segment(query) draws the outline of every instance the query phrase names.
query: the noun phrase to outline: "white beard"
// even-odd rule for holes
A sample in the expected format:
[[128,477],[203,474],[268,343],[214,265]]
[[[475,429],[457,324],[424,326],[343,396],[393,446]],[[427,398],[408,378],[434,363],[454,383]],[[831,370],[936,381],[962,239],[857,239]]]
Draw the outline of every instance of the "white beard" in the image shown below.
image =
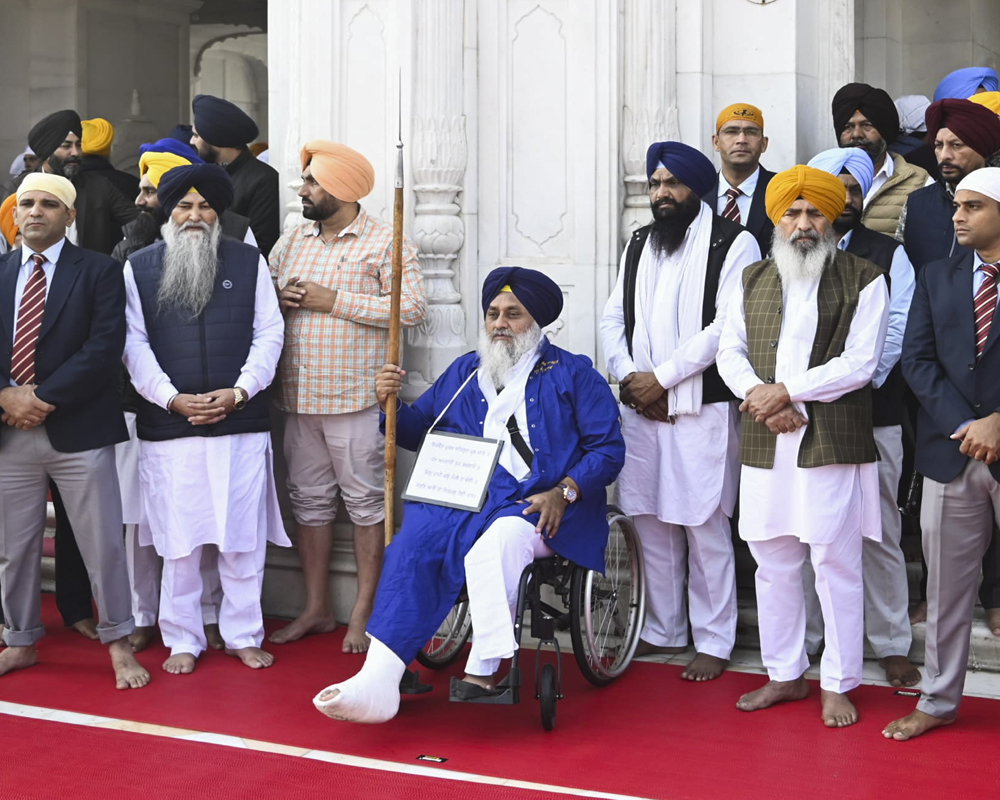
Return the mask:
[[782,283],[786,285],[796,281],[813,281],[820,277],[835,255],[839,236],[832,228],[811,247],[804,251],[798,244],[793,244],[796,234],[790,239],[786,239],[778,228],[775,228],[772,240],[772,257],[775,262]]
[[533,322],[531,327],[523,333],[515,335],[508,339],[492,339],[485,329],[481,330],[477,350],[480,360],[480,368],[489,376],[498,392],[505,386],[508,373],[520,360],[523,356],[536,348],[542,336],[542,332],[537,323]]
[[[175,310],[194,318],[198,317],[204,310],[213,295],[218,269],[218,246],[221,235],[221,227],[218,221],[210,225],[203,223],[189,223],[179,226],[170,219],[160,229],[165,243],[164,263],[157,295],[159,311]],[[191,228],[199,229],[200,233],[189,232]]]

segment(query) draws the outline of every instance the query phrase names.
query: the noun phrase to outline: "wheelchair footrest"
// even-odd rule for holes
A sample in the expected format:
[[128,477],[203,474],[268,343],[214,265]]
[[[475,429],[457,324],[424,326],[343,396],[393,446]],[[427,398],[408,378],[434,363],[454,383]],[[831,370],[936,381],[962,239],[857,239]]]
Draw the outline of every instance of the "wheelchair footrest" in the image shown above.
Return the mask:
[[419,671],[415,670],[406,670],[400,682],[399,689],[400,694],[405,695],[416,695],[431,692],[434,688],[430,685],[419,682]]
[[518,669],[512,669],[510,674],[498,683],[491,693],[484,689],[481,695],[470,696],[468,687],[470,685],[456,677],[451,678],[449,698],[450,702],[489,704],[512,705],[519,703],[520,674]]

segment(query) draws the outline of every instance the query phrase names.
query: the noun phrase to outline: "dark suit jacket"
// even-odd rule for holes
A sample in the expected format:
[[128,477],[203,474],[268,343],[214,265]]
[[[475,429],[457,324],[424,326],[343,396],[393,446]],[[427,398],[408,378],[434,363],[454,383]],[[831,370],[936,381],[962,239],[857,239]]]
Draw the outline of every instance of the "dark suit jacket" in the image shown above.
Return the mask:
[[[1000,333],[1000,313],[994,318],[981,359],[976,363],[973,303],[973,254],[969,252],[934,262],[919,272],[906,328],[901,361],[905,379],[919,402],[915,468],[919,473],[944,484],[958,476],[969,459],[959,452],[960,442],[948,438],[966,421],[985,417],[1000,410],[1000,347],[996,344]],[[1000,461],[989,466],[993,477],[1000,482]]]
[[281,220],[279,196],[279,176],[274,168],[253,156],[249,149],[244,149],[236,159],[225,167],[234,184],[235,197],[231,211],[248,218],[260,250],[266,257],[281,235]]
[[[37,390],[35,395],[58,408],[46,418],[45,428],[53,448],[61,452],[79,452],[115,444],[128,438],[118,392],[119,376],[126,332],[124,279],[121,266],[108,256],[82,249],[66,241],[55,269],[45,306],[35,357]],[[21,265],[21,248],[0,257],[0,389],[9,386],[15,314],[14,297],[17,275]],[[3,434],[0,429],[0,448]]]
[[[775,174],[760,166],[757,185],[752,197],[750,209],[747,220],[742,220],[743,225],[754,237],[758,243],[762,257],[767,257],[771,249],[771,241],[774,227],[766,213],[765,206],[765,193],[768,184]],[[718,195],[720,174],[710,192],[706,193],[702,198],[711,208],[714,214],[718,215]]]
[[105,157],[94,155],[85,155],[81,162],[81,170],[99,175],[105,178],[129,201],[134,203],[139,191],[139,178],[129,173],[116,169]]
[[134,198],[127,199],[105,178],[94,172],[80,171],[73,182],[78,194],[75,205],[77,213],[76,221],[79,247],[110,255],[116,245],[123,237],[123,227],[137,217],[140,212],[133,202]]

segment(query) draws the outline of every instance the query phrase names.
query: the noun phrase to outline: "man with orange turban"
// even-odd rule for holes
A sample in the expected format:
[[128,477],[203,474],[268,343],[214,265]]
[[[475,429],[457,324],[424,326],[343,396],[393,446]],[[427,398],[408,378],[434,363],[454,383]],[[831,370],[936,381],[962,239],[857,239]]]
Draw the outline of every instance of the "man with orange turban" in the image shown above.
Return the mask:
[[14,215],[14,208],[16,204],[16,194],[12,194],[6,198],[0,206],[0,235],[0,254],[5,253],[16,246],[16,239],[19,234]]
[[[365,653],[370,643],[365,633],[380,575],[384,543],[383,450],[378,434],[379,411],[371,379],[385,361],[390,318],[392,226],[368,214],[359,203],[374,187],[374,169],[362,154],[342,144],[315,139],[301,148],[302,184],[298,192],[307,223],[284,234],[270,254],[270,268],[279,292],[286,328],[276,405],[287,413],[284,439],[287,479],[305,585],[306,606],[298,618],[270,637],[277,644],[336,629],[328,584],[334,520],[341,494],[353,524],[359,590],[343,645],[344,652]],[[404,237],[400,319],[403,326],[417,326],[425,316],[426,306],[415,247]]]
[[102,117],[82,121],[82,136],[81,143],[82,157],[80,165],[81,172],[91,172],[105,177],[126,198],[134,198],[138,190],[138,181],[133,174],[116,169],[109,160],[114,140],[114,127]]
[[746,540],[757,563],[756,584],[762,657],[770,679],[765,686],[740,698],[737,707],[748,712],[807,697],[805,635],[806,611],[801,578],[805,558],[811,557],[826,633],[826,649],[821,662],[822,719],[829,728],[855,724],[858,713],[846,694],[861,683],[864,627],[861,539],[881,537],[877,459],[871,413],[871,381],[881,356],[888,325],[889,297],[882,271],[872,263],[837,248],[839,237],[832,225],[847,203],[843,182],[827,172],[800,165],[774,176],[766,192],[767,213],[775,225],[771,257],[746,269],[726,317],[717,362],[720,375],[742,402],[740,535]]

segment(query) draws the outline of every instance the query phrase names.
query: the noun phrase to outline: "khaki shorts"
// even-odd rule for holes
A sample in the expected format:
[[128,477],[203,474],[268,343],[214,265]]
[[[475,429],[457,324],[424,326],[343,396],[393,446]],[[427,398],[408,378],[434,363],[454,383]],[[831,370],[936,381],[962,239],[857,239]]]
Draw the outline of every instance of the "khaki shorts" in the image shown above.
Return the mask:
[[379,410],[377,404],[357,412],[341,414],[287,414],[284,435],[284,454],[288,470],[287,484],[294,516],[298,524],[315,527],[334,522],[341,493],[352,522],[357,525],[373,525],[384,521],[384,441],[378,430]]

